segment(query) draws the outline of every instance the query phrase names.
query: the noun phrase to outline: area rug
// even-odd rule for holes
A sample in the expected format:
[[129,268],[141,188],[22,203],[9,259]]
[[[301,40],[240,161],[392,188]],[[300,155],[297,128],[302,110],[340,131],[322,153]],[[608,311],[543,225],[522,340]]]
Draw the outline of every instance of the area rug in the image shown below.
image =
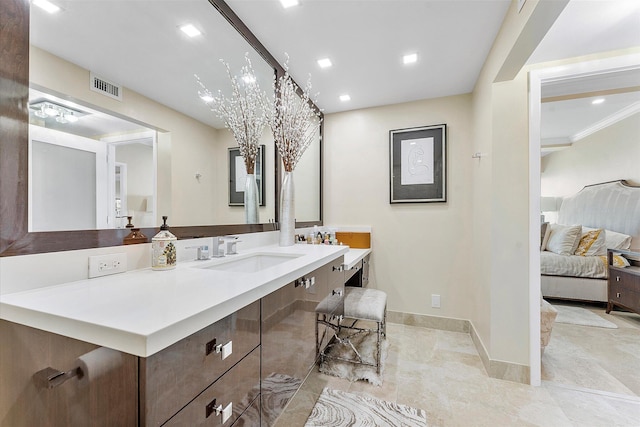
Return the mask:
[[[383,382],[383,377],[385,362],[388,350],[388,343],[386,339],[383,339],[381,344],[382,348],[381,355],[381,367],[379,375],[375,367],[359,364],[351,363],[339,360],[326,358],[320,365],[319,371],[326,374],[350,380],[351,381],[365,380],[376,386],[381,386]],[[377,337],[376,333],[361,333],[350,340],[358,350],[364,361],[368,363],[375,363],[376,351],[376,341]],[[350,346],[337,343],[329,347],[327,354],[336,357],[354,359],[354,354]],[[354,331],[344,331],[345,335]]]
[[614,329],[618,328],[618,326],[611,322],[601,317],[587,309],[579,307],[560,305],[552,305],[558,312],[555,322],[560,323],[580,325]]
[[398,427],[427,427],[426,411],[404,405],[328,388],[324,388],[304,426],[307,427],[377,427],[381,426]]

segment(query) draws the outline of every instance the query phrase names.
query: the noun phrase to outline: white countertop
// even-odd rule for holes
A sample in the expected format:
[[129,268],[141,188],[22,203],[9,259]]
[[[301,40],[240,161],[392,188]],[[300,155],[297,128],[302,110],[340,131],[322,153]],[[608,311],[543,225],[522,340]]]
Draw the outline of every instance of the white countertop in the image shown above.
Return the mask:
[[373,251],[369,248],[365,249],[356,249],[352,248],[344,255],[344,261],[345,269],[350,269],[354,267],[357,263]]
[[[145,269],[0,296],[0,318],[6,320],[143,357],[147,357],[217,321],[348,252],[349,246],[311,245],[295,245],[290,247],[268,246],[243,251],[239,254],[211,260],[182,263],[174,270],[160,271]],[[253,273],[219,271],[200,268],[205,264],[222,263],[260,253],[296,254],[300,256],[266,269]]]

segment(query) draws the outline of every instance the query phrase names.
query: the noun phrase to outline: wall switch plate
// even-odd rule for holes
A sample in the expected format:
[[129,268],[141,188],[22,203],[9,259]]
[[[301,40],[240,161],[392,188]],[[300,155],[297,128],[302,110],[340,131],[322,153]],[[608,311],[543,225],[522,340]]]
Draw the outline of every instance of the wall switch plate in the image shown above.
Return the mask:
[[432,308],[439,308],[441,307],[440,303],[441,303],[440,299],[440,295],[434,294],[431,295],[432,304],[431,302]]
[[99,277],[119,273],[127,272],[127,258],[125,253],[115,253],[113,254],[93,256],[89,256],[89,278]]

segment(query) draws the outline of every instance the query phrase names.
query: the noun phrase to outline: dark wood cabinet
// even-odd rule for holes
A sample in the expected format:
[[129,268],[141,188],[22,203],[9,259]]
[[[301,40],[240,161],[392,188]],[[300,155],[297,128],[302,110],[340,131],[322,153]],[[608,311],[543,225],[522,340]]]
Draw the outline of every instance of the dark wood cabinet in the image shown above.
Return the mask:
[[242,424],[249,426],[260,426],[259,412],[252,404],[259,399],[260,391],[260,347],[256,348],[200,394],[191,402],[173,417],[164,425],[177,427],[190,426],[232,426],[243,414],[244,418]]
[[261,409],[263,426],[272,426],[288,402],[297,391],[316,362],[315,327],[315,309],[318,304],[330,297],[340,298],[344,291],[344,281],[343,256],[268,295],[262,299],[262,402]]
[[[255,302],[146,358],[120,352],[122,363],[95,381],[83,382],[74,377],[54,388],[39,388],[33,380],[35,373],[49,367],[63,372],[77,368],[77,358],[100,347],[98,346],[0,319],[0,427],[61,426],[196,426],[201,425],[224,426],[272,426],[316,363],[315,314],[318,304],[330,302],[336,314],[340,314],[344,283],[343,256],[336,259]],[[332,337],[333,331],[327,328],[324,344]]]
[[[616,267],[612,265],[612,253],[610,250],[609,255],[608,303],[606,312],[609,313],[615,305],[640,314],[640,266],[637,265],[640,259],[640,252],[632,251],[622,251],[621,254],[627,258],[632,265],[624,268]],[[615,252],[620,254],[620,251]]]
[[260,301],[255,302],[149,357],[140,359],[140,408],[141,426],[158,426],[164,423],[214,382],[223,374],[260,345]]
[[108,374],[100,377],[94,381],[82,381],[76,376],[53,388],[45,388],[34,382],[34,374],[49,367],[62,371],[67,371],[77,368],[76,359],[98,348],[96,345],[6,321],[0,319],[0,425],[4,427],[38,426],[42,427],[97,426],[136,426],[138,422],[138,357],[120,352],[121,363]]

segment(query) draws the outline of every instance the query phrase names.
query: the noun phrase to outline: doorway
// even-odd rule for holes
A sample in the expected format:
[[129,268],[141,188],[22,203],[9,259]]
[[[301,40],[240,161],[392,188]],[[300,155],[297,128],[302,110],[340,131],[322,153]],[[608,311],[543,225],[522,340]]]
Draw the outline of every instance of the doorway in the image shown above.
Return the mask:
[[540,157],[541,144],[542,102],[542,89],[545,84],[569,81],[588,76],[605,76],[620,71],[640,68],[640,54],[633,54],[592,61],[575,63],[549,68],[533,70],[529,73],[529,116],[530,170],[529,174],[530,204],[530,236],[531,240],[530,259],[530,338],[530,353],[531,381],[532,385],[540,385],[542,380],[541,372],[542,368],[541,357],[539,350],[540,324],[539,304],[541,295],[540,278],[540,252],[537,248],[540,236],[541,188],[542,171]]

